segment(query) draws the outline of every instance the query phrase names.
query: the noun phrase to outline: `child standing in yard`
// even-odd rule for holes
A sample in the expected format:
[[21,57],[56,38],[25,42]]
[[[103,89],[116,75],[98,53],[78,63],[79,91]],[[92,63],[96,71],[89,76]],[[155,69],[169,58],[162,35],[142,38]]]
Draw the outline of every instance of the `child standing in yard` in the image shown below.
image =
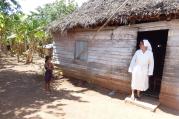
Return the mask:
[[52,79],[53,75],[53,71],[54,67],[51,61],[51,57],[50,56],[46,56],[45,59],[45,65],[44,66],[46,71],[45,72],[45,90],[47,91],[51,91],[50,88],[50,83]]

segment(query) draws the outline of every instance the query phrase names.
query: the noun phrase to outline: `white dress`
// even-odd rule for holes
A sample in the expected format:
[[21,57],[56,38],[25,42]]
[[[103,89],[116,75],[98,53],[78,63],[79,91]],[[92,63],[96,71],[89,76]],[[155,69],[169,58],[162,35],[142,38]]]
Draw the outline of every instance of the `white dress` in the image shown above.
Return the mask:
[[152,75],[153,75],[154,65],[154,60],[152,51],[147,50],[144,54],[142,51],[143,50],[137,50],[135,53],[135,55],[133,57],[129,67],[129,72],[132,72],[132,77],[131,88],[134,90],[146,91],[149,87],[149,76]]

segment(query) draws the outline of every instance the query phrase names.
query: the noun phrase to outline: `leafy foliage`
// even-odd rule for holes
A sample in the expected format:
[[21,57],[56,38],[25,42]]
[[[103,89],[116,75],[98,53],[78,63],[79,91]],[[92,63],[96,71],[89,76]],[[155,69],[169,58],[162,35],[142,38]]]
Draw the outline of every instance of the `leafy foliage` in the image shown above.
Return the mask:
[[[0,14],[0,45],[3,44],[11,44],[13,52],[19,57],[20,54],[24,51],[28,49],[29,46],[30,50],[30,51],[35,52],[35,51],[40,43],[42,45],[52,41],[49,33],[46,32],[45,29],[49,23],[50,23],[55,20],[73,12],[76,8],[76,5],[73,3],[66,4],[64,0],[58,0],[53,3],[47,4],[43,7],[41,7],[37,8],[37,12],[32,12],[31,15],[26,15],[20,11],[20,6],[17,2],[16,0],[1,0],[0,3]],[[22,48],[19,47],[23,46],[22,47]]]
[[20,6],[16,0],[1,0],[0,3],[0,11],[5,14],[8,14],[14,12],[19,11],[20,7]]
[[76,8],[76,5],[73,3],[69,3],[68,5],[63,1],[65,0],[59,0],[61,1],[57,1],[53,3],[47,4],[43,7],[40,7],[37,9],[38,13],[37,15],[39,19],[43,19],[47,22],[49,23],[68,14],[72,13]]

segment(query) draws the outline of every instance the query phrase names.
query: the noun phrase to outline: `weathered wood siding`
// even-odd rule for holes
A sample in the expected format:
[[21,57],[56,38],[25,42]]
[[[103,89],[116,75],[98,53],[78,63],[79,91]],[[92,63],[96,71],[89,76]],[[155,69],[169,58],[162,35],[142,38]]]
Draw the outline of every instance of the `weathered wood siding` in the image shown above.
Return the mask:
[[75,41],[74,40],[70,40],[69,37],[68,35],[67,37],[67,34],[62,35],[56,34],[55,33],[54,38],[55,43],[54,48],[53,57],[54,61],[56,64],[60,64],[64,66],[69,65],[71,64],[74,58],[74,49],[75,43],[74,45]]
[[[58,34],[54,36],[55,41],[54,58],[57,62],[59,61],[60,66],[63,67],[64,73],[67,76],[78,78],[93,82],[103,86],[106,87],[117,90],[124,91],[129,93],[130,89],[130,75],[128,72],[128,67],[133,54],[134,54],[136,43],[137,33],[137,29],[135,28],[120,27],[112,30],[106,30],[99,32],[96,36],[94,40],[92,40],[92,37],[96,31],[76,32],[72,33],[68,33],[68,35],[59,37]],[[75,61],[74,58],[74,52],[75,41],[78,40],[83,40],[88,41],[88,60],[87,62]]]
[[128,73],[127,72],[130,60],[132,55],[135,50],[136,40],[135,40],[137,36],[136,34],[136,30],[132,29],[124,28],[119,28],[114,30],[108,31],[108,30],[100,32],[96,37],[94,42],[93,40],[89,46],[88,55],[88,63],[90,64],[88,68],[90,68],[91,72],[97,73],[99,75],[108,77],[113,79],[124,80],[129,80],[130,78]]
[[160,96],[159,98],[161,103],[169,107],[171,107],[179,110],[179,20],[173,20],[169,22],[166,21],[162,22],[147,23],[147,24],[134,25],[140,28],[139,31],[149,31],[156,30],[169,29],[168,39],[167,44],[165,60],[163,74],[161,88]]
[[[161,90],[160,97],[160,102],[163,104],[176,109],[179,109],[179,53],[179,20],[172,20],[174,21],[166,22],[168,21],[133,25],[132,26],[120,27],[110,30],[104,30],[98,33],[96,37],[92,42],[91,38],[96,31],[72,32],[62,36],[58,35],[59,34],[54,35],[56,46],[55,50],[54,57],[63,70],[65,75],[71,77],[86,80],[100,85],[109,88],[129,93],[130,89],[130,74],[127,72],[129,64],[136,47],[137,31],[147,31],[156,30],[169,29],[169,33],[166,54]],[[84,40],[88,41],[88,62],[74,61],[74,49],[76,40]]]
[[169,24],[170,28],[167,45],[166,56],[165,60],[165,64],[163,78],[161,91],[160,100],[162,103],[168,106],[175,108],[179,110],[179,21],[174,21]]

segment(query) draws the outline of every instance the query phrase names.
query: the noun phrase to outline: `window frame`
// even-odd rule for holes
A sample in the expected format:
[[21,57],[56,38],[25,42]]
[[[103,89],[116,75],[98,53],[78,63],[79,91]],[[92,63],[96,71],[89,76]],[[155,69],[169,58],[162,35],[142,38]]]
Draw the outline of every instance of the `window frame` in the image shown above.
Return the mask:
[[[74,47],[75,49],[74,49],[74,61],[87,62],[88,61],[88,41],[87,40],[77,40],[75,41],[75,47]],[[86,45],[83,50],[86,50],[84,51],[86,54],[85,54],[86,55],[84,60],[82,59],[80,57],[82,57],[80,56],[79,58],[77,58],[78,56],[77,56],[77,48],[78,46],[77,45],[79,43],[83,42],[83,43],[86,43]],[[84,54],[83,55],[84,55]]]

